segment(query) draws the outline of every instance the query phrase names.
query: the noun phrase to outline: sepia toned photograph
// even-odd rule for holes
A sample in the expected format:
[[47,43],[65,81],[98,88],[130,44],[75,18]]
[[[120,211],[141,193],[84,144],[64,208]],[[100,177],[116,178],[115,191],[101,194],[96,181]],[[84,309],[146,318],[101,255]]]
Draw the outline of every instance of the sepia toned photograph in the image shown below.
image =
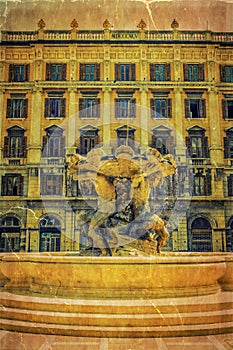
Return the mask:
[[233,0],[0,0],[0,299],[0,350],[233,350]]

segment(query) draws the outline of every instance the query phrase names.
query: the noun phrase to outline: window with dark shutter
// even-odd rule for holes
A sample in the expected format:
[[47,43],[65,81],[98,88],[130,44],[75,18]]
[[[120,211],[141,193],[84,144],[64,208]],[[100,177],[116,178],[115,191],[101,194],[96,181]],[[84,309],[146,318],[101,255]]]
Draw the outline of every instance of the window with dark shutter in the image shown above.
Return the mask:
[[183,66],[184,76],[184,81],[189,81],[189,69],[188,64],[184,64]]
[[227,178],[228,190],[228,196],[233,196],[233,175],[229,175]]
[[203,140],[202,144],[203,150],[203,156],[204,158],[208,158],[209,156],[209,150],[208,141],[208,137],[206,136],[204,136],[202,140]]
[[204,81],[204,64],[199,64],[198,67],[198,81]]
[[209,196],[211,195],[211,175],[210,171],[207,170],[207,172],[204,179],[204,195]]
[[22,102],[22,110],[21,117],[23,118],[27,118],[28,116],[28,99],[23,99]]
[[190,118],[190,100],[189,99],[185,99],[184,101],[185,105],[185,116],[186,118]]
[[200,99],[199,103],[200,115],[201,118],[205,118],[206,116],[206,103],[205,99]]
[[130,116],[131,118],[135,118],[136,116],[136,99],[131,99],[130,102]]
[[60,117],[63,117],[63,119],[66,115],[66,100],[65,98],[61,98],[60,111]]
[[49,137],[47,136],[43,136],[43,140],[42,151],[42,157],[47,157],[48,155],[48,147]]
[[135,64],[115,64],[115,80],[118,81],[135,81],[136,77],[135,76]]
[[14,82],[14,66],[15,65],[11,64],[9,66],[9,82]]
[[22,196],[23,194],[23,181],[24,179],[22,175],[14,174],[6,174],[6,175],[2,177],[2,195],[5,196]]
[[4,158],[8,158],[10,154],[10,137],[6,136],[5,138],[4,136]]
[[86,68],[85,70],[86,65],[81,63],[80,66],[80,79],[81,81],[85,81],[86,77]]
[[164,79],[165,81],[169,81],[171,80],[170,65],[171,64],[165,64],[164,67]]
[[85,117],[85,100],[84,98],[80,98],[79,101],[79,117],[81,118]]
[[225,82],[226,81],[225,68],[224,66],[220,65],[220,80],[221,82]]
[[66,80],[66,76],[67,66],[66,64],[62,64],[61,67],[61,80],[65,81]]
[[66,80],[66,73],[67,67],[66,63],[46,63],[46,80],[51,81],[62,81]]
[[192,152],[192,140],[190,136],[186,137],[186,144],[188,155],[187,155],[189,158]]
[[14,64],[10,64],[9,67],[9,82],[22,82],[29,81],[29,72],[30,66],[29,64],[21,65]]

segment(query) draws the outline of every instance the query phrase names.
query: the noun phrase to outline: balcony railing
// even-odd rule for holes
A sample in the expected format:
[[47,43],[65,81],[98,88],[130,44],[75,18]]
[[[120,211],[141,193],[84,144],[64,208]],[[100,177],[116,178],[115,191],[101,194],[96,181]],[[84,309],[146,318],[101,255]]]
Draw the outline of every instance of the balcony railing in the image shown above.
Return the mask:
[[75,31],[69,30],[43,30],[41,31],[2,31],[0,34],[0,41],[4,43],[7,42],[35,42],[39,40],[42,41],[68,41],[72,40],[81,41],[92,41],[101,42],[105,40],[116,41],[147,41],[149,42],[158,41],[165,42],[163,41],[198,42],[222,42],[233,43],[233,32],[222,32],[200,31],[184,31],[176,30],[158,31],[118,30],[79,30]]

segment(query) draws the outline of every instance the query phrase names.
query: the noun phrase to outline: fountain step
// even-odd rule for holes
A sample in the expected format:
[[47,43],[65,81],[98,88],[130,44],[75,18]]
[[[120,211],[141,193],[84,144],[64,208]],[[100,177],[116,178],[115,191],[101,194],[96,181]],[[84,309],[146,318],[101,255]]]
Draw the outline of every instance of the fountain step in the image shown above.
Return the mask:
[[80,300],[19,295],[4,292],[0,294],[1,311],[0,320],[0,328],[25,332],[52,334],[58,334],[82,336],[102,336],[119,337],[130,336],[134,337],[165,336],[181,336],[193,334],[214,334],[233,331],[233,296],[231,292],[224,292],[209,296],[196,297],[137,300]]
[[207,335],[227,333],[232,333],[233,329],[233,322],[205,324],[200,323],[196,325],[179,325],[173,326],[169,325],[161,326],[147,326],[133,327],[127,326],[115,327],[91,326],[82,326],[72,325],[54,324],[31,322],[19,321],[8,319],[1,319],[0,328],[12,331],[42,334],[64,335],[86,337],[129,337],[137,338],[150,337],[171,337],[184,336]]

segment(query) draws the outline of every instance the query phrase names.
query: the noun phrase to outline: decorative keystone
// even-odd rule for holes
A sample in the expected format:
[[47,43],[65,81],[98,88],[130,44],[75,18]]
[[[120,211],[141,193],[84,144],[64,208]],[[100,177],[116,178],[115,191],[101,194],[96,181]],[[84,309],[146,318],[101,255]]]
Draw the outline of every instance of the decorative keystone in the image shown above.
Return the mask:
[[137,28],[139,28],[141,30],[145,30],[146,28],[146,23],[142,18],[137,26]]

